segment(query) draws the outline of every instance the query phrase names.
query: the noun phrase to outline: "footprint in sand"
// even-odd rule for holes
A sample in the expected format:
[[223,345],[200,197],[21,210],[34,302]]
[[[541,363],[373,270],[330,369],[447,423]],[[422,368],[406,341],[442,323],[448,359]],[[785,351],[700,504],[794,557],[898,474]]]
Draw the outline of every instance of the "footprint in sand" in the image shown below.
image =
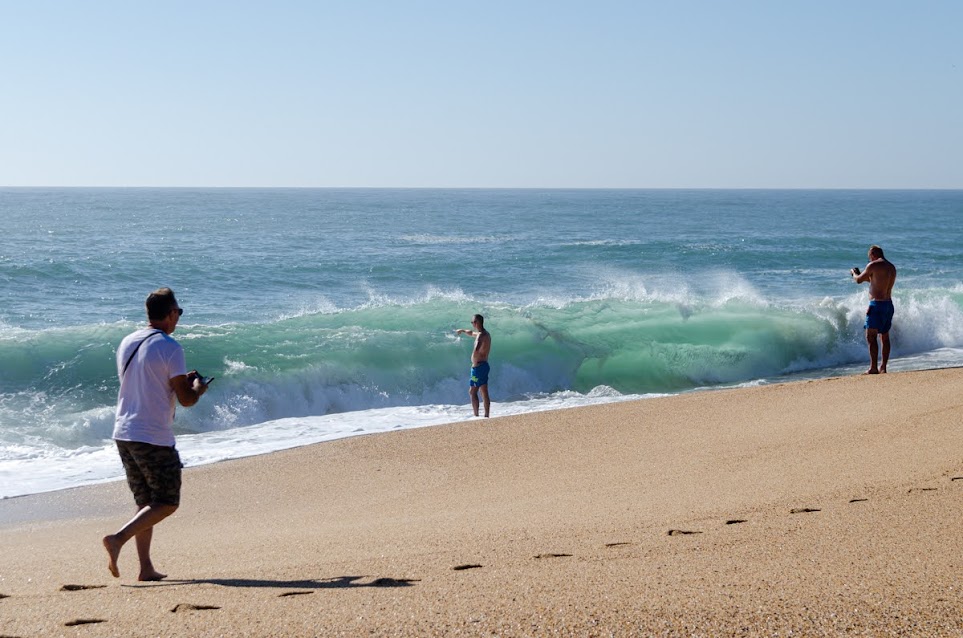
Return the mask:
[[725,522],[726,525],[730,525],[739,524],[747,522],[747,519],[730,519]]
[[180,603],[170,610],[171,612],[176,613],[184,611],[203,610],[217,610],[221,607],[210,605],[199,605],[187,603]]
[[71,621],[64,623],[64,626],[70,627],[88,624],[94,624],[103,623],[107,621],[103,619],[76,619]]
[[459,565],[452,567],[453,570],[458,571],[464,570],[481,568],[483,566],[480,564],[462,564],[464,565]]
[[701,534],[701,531],[694,531],[675,529],[670,529],[667,533],[667,535],[671,536],[684,535],[688,535]]
[[820,512],[821,510],[817,508],[794,508],[790,510],[790,514],[807,513]]
[[537,559],[552,558],[571,557],[573,554],[561,553],[544,553],[535,556],[534,558]]
[[60,591],[79,591],[92,589],[105,588],[107,585],[86,585],[68,584],[64,584],[60,589]]

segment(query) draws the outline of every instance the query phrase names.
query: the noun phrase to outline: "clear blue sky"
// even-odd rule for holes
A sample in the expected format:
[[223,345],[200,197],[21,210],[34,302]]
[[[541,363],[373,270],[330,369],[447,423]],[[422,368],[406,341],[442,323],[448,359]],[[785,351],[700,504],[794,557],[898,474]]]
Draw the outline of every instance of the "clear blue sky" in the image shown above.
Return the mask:
[[187,2],[0,0],[0,186],[221,186],[887,188],[963,188],[963,1],[607,1],[341,1]]

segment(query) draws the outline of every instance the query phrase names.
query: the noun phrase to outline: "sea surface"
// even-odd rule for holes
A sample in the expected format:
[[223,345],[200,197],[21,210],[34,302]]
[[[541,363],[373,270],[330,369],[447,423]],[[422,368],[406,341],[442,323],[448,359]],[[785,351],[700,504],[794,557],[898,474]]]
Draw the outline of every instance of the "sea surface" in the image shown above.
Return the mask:
[[860,373],[869,365],[862,327],[868,287],[853,284],[847,271],[865,265],[867,248],[877,242],[899,269],[890,371],[963,365],[963,191],[252,189],[7,189],[0,191],[0,498],[117,479],[123,472],[110,438],[117,390],[115,349],[124,336],[145,323],[143,303],[148,291],[172,286],[185,312],[174,335],[184,347],[189,367],[217,378],[197,406],[177,411],[178,448],[188,466],[344,437],[472,419],[467,387],[471,339],[454,335],[478,311],[493,337],[490,386],[495,416],[711,389]]

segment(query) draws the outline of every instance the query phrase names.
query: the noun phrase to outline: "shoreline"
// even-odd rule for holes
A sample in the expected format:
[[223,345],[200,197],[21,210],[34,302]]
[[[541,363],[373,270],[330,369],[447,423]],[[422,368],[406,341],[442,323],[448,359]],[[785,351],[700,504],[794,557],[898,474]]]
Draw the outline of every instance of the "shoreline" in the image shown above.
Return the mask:
[[[599,635],[661,632],[670,635],[771,635],[776,632],[956,635],[963,629],[963,595],[957,583],[963,546],[958,504],[963,491],[963,368],[822,379],[680,395],[455,423],[344,439],[186,469],[181,510],[156,529],[153,555],[167,582],[138,584],[133,546],[124,548],[119,581],[108,576],[99,537],[121,526],[133,507],[123,481],[0,500],[0,518],[16,500],[27,506],[61,508],[62,518],[0,525],[0,633],[7,635],[60,635],[70,620],[102,620],[85,627],[85,634],[296,635],[332,634],[465,635]],[[60,591],[68,583],[92,589]]]
[[[587,403],[515,410],[511,406],[532,401],[492,402],[495,418],[514,417],[542,412],[597,407],[614,403],[634,402],[708,392],[730,391],[748,388],[835,378],[835,376],[809,376],[808,372],[786,375],[787,380],[779,381],[758,380],[717,386],[704,386],[671,393],[656,393],[649,395],[632,395],[589,399],[589,395],[583,395],[579,401],[591,401]],[[317,440],[235,456],[189,463],[191,452],[185,449],[181,442],[198,436],[221,435],[232,430],[217,430],[201,433],[177,435],[178,445],[186,470],[213,464],[267,455],[308,446],[334,442],[346,438],[394,433],[399,431],[432,427],[461,425],[482,418],[470,416],[470,404],[442,406],[449,409],[462,408],[466,415],[456,420],[432,420],[414,425],[396,425],[366,432],[355,432],[333,436],[329,433],[322,433]],[[122,468],[111,441],[107,439],[105,451],[113,465],[117,466],[118,475],[83,483],[0,497],[0,514],[4,514],[3,503],[16,499],[45,495],[125,481]],[[402,409],[418,409],[425,406],[394,406],[390,408],[375,408],[321,416],[299,417],[288,417],[250,426],[240,426],[240,430],[293,422],[342,417],[349,414],[356,420],[362,417]],[[70,499],[59,499],[51,496],[49,500],[69,507]],[[954,366],[940,368],[911,368],[900,371],[948,369]],[[11,508],[21,510],[20,519],[27,523],[26,508]],[[4,517],[0,515],[0,526],[4,526]],[[44,520],[31,514],[31,520]],[[507,407],[507,413],[498,414]]]
[[[471,422],[470,407],[468,403],[460,405],[398,406],[350,411],[318,416],[282,418],[236,428],[178,435],[178,446],[186,467],[194,467],[266,454],[356,436],[394,432],[400,430]],[[112,441],[104,440],[100,449],[80,456],[70,456],[38,466],[20,467],[19,475],[30,477],[30,487],[0,490],[0,504],[7,500],[125,480]],[[493,402],[495,418],[563,409],[571,409],[697,393],[723,391],[843,377],[861,373],[860,365],[788,373],[781,376],[728,384],[704,386],[668,393],[654,393],[646,395],[595,396],[591,393],[574,398],[559,399],[555,395],[504,402]],[[955,369],[963,365],[929,365],[926,357],[902,357],[897,372]],[[75,479],[84,474],[95,477],[78,484]],[[231,433],[236,433],[233,442],[224,438]],[[262,443],[266,438],[275,442],[269,445]],[[207,439],[219,439],[214,445]],[[18,493],[25,488],[35,490]]]

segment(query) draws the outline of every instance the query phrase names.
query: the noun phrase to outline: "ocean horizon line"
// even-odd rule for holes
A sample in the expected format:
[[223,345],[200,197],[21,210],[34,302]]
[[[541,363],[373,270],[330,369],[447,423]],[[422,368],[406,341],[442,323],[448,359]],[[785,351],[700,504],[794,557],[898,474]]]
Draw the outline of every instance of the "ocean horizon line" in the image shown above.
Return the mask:
[[673,186],[669,187],[625,186],[330,186],[277,185],[69,185],[0,185],[0,190],[203,190],[268,191],[272,190],[297,191],[445,191],[510,191],[597,192],[601,191],[620,192],[809,192],[962,192],[963,187],[863,187],[855,186],[833,187],[768,187],[746,186],[721,187],[713,186]]

